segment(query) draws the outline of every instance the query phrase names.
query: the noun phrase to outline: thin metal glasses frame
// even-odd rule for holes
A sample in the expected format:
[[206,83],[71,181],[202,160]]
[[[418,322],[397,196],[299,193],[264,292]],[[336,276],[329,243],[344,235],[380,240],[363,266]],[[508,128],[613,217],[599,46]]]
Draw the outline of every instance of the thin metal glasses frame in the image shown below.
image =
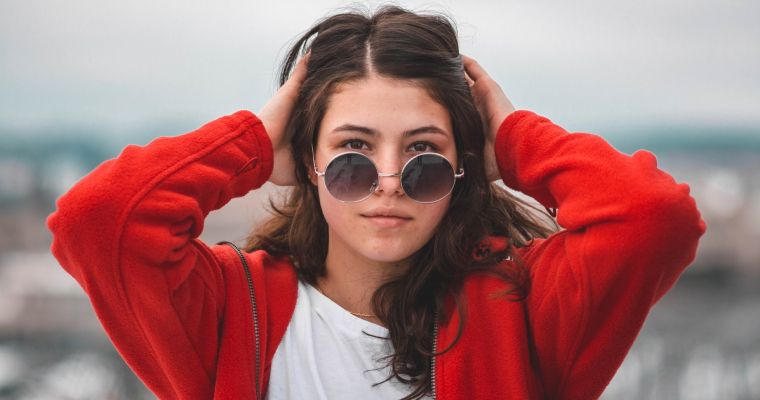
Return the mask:
[[[379,177],[397,177],[401,178],[408,165],[416,158],[426,155],[431,155],[441,157],[451,166],[453,172],[453,164],[444,156],[442,154],[431,152],[422,153],[412,157],[405,163],[400,172],[396,173],[381,173],[372,159],[363,153],[350,151],[338,154],[331,158],[326,165],[325,171],[318,171],[316,164],[314,149],[312,149],[313,168],[318,177],[324,177],[327,169],[334,160],[347,154],[355,154],[364,157],[369,160],[376,170]],[[435,203],[447,197],[453,190],[455,184],[452,184],[451,188],[443,195],[439,199],[432,201],[420,201],[415,199],[410,196],[411,199],[419,203],[428,204]],[[374,185],[369,193],[361,199],[348,201],[335,198],[343,203],[353,203],[365,200],[371,196],[379,185]],[[454,172],[454,178],[457,179],[464,177],[464,169],[459,167],[458,171]],[[406,195],[406,191],[403,187],[403,180],[401,183],[401,187]]]

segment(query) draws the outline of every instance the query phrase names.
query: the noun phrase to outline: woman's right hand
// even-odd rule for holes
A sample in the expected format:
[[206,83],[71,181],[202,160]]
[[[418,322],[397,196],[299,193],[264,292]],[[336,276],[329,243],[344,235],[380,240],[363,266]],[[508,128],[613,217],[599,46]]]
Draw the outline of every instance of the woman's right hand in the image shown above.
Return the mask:
[[289,136],[285,138],[285,131],[295,103],[298,97],[300,87],[306,76],[306,66],[311,52],[307,52],[307,54],[299,60],[289,78],[268,101],[257,115],[261,120],[272,143],[274,154],[274,165],[269,181],[276,185],[283,186],[291,186],[296,184],[295,169],[295,163],[292,156]]

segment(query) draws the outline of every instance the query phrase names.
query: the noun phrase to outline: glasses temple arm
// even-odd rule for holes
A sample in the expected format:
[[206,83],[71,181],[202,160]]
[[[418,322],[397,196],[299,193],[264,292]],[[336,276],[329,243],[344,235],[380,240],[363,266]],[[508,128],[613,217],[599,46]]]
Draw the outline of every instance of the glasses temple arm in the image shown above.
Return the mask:
[[316,176],[324,176],[325,172],[321,172],[317,170],[316,162],[315,158],[315,154],[313,146],[313,143],[311,147],[312,152],[312,156],[314,172],[318,175]]

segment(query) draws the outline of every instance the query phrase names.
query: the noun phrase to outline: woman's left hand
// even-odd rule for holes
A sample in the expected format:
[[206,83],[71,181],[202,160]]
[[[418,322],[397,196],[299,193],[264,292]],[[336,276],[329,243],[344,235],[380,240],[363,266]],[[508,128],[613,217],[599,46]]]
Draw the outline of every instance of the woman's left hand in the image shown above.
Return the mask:
[[494,141],[500,125],[508,115],[516,110],[498,83],[492,79],[482,67],[472,58],[462,54],[465,76],[467,80],[477,108],[481,116],[485,130],[486,142],[484,153],[485,172],[489,182],[501,179],[495,157]]

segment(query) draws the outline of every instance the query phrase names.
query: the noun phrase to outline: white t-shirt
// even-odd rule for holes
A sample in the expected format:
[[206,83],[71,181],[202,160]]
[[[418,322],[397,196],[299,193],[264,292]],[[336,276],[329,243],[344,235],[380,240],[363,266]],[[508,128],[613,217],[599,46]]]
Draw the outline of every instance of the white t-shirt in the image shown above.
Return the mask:
[[304,399],[335,400],[350,399],[375,400],[400,399],[412,392],[412,386],[400,382],[395,378],[374,387],[371,384],[385,380],[390,374],[390,368],[374,369],[386,365],[387,360],[379,361],[380,357],[392,353],[390,340],[374,338],[364,334],[363,330],[375,336],[388,337],[388,329],[355,316],[325,296],[309,284],[299,281],[297,300],[294,313],[273,358],[267,400]]

